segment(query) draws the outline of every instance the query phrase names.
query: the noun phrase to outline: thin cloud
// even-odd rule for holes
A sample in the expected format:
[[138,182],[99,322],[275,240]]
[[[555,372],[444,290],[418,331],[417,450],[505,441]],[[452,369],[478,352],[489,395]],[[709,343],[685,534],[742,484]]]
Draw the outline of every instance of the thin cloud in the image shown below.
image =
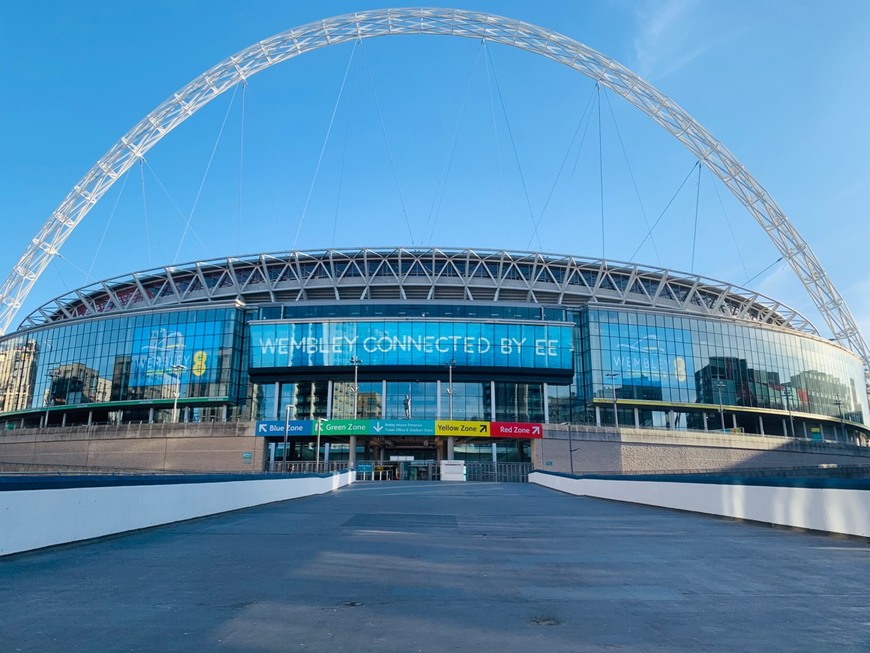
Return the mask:
[[703,7],[697,0],[656,0],[638,6],[635,15],[639,30],[634,40],[635,68],[641,76],[660,78],[673,74],[713,48],[723,45],[743,32],[744,28],[724,32],[720,24],[713,29],[714,18],[710,13],[710,6]]

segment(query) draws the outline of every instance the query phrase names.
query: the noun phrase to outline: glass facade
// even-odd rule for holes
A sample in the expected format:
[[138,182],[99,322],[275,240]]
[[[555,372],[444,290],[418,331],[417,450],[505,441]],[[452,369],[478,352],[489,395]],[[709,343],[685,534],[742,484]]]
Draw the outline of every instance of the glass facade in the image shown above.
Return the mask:
[[12,412],[82,405],[131,404],[143,405],[153,402],[178,400],[182,405],[194,399],[237,404],[239,397],[239,370],[241,366],[243,322],[241,312],[232,308],[173,311],[76,322],[9,336],[0,341],[0,412]]
[[[6,421],[29,425],[88,422],[250,419],[283,419],[289,409],[291,419],[341,418],[432,419],[453,419],[564,423],[592,423],[699,429],[742,428],[747,431],[815,437],[815,428],[823,438],[839,421],[866,425],[869,412],[861,361],[836,345],[790,331],[725,320],[588,306],[569,309],[524,305],[334,302],[248,307],[227,306],[158,311],[67,322],[16,333],[0,339],[0,412]],[[172,414],[177,401],[181,416]]]
[[[816,339],[782,331],[723,321],[621,310],[589,310],[583,312],[581,321],[582,357],[579,374],[583,400],[612,399],[614,392],[621,405],[656,403],[686,409],[690,403],[815,414],[865,424],[868,410],[862,365],[857,358],[833,345]],[[674,415],[670,422],[648,423],[653,426],[699,428],[704,417],[691,411],[684,416]]]

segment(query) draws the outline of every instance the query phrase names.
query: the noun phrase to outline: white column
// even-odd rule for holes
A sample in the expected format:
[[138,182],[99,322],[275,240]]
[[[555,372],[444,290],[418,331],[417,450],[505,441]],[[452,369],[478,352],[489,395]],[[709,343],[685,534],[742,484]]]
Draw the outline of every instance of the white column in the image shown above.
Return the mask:
[[496,412],[496,403],[495,382],[490,380],[490,391],[491,417],[491,421],[497,421]]
[[543,401],[544,419],[544,423],[549,423],[549,406],[548,387],[548,383],[543,383]]

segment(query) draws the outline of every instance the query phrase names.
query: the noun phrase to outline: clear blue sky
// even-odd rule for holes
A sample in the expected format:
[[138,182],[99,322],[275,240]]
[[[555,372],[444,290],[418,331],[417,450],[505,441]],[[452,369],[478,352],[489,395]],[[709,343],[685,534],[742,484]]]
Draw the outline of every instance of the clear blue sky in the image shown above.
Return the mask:
[[[146,169],[135,168],[93,209],[40,280],[21,313],[90,280],[193,259],[300,248],[421,244],[526,249],[628,260],[691,169],[695,159],[640,112],[611,94],[600,99],[605,225],[602,245],[597,104],[584,122],[582,113],[595,88],[590,80],[539,57],[495,45],[489,48],[494,78],[478,41],[404,36],[324,49],[262,72],[231,100],[229,92],[196,115],[150,151]],[[770,192],[817,254],[868,336],[870,330],[870,272],[866,261],[870,230],[870,4],[865,0],[810,1],[624,1],[602,2],[471,2],[455,6],[509,16],[559,31],[625,64],[677,102],[724,144]],[[402,4],[377,2],[83,2],[4,3],[0,8],[0,40],[4,103],[0,104],[0,212],[4,226],[0,273],[5,277],[29,241],[73,185],[128,129],[184,84],[229,55],[287,28],[346,12]],[[722,279],[742,284],[780,257],[759,226],[707,171],[689,179],[635,260],[688,271]],[[805,312],[825,331],[802,287],[782,262],[748,284]],[[315,184],[311,183],[345,71],[351,65]],[[541,220],[540,241],[532,238],[531,215]],[[586,138],[567,148],[577,127]],[[692,246],[697,201],[697,247]],[[192,227],[182,241],[187,216]]]

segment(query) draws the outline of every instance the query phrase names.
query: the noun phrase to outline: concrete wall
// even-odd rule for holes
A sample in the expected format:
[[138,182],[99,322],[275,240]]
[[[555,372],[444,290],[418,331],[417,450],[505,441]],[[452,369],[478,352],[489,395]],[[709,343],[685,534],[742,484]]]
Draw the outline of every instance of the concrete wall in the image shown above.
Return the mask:
[[[724,470],[758,467],[808,467],[823,464],[853,465],[870,464],[870,448],[853,445],[804,441],[781,437],[692,431],[602,428],[575,426],[570,427],[547,425],[544,439],[533,441],[532,455],[535,469],[565,473],[652,473],[673,471]],[[573,450],[573,468],[571,461],[569,450]]]
[[282,477],[216,482],[29,490],[8,490],[0,493],[0,556],[175,522],[273,502],[326,493],[353,482],[355,475],[352,471],[328,475],[297,478]]
[[[139,424],[87,426],[65,428],[27,429],[0,432],[0,462],[50,466],[54,465],[151,470],[220,471],[248,472],[264,470],[265,441],[253,435],[253,424],[249,422],[231,423],[216,422],[199,424]],[[244,452],[251,452],[252,458],[244,458]]]
[[571,494],[663,507],[799,528],[866,537],[870,537],[870,490],[760,486],[754,485],[729,485],[620,479],[578,479],[533,471],[528,478],[530,482]]
[[[870,464],[870,448],[844,444],[818,443],[773,436],[736,435],[697,431],[595,428],[591,427],[547,425],[544,439],[532,441],[533,464],[536,469],[572,473],[569,449],[574,449],[574,473],[615,472],[637,473],[694,470],[724,470],[745,467],[804,467],[822,464]],[[144,424],[16,430],[0,432],[0,468],[15,469],[2,463],[49,466],[54,465],[125,469],[253,472],[264,470],[265,439],[253,436],[254,422],[225,423],[217,422],[200,424]],[[244,452],[251,452],[252,458],[244,458]]]

